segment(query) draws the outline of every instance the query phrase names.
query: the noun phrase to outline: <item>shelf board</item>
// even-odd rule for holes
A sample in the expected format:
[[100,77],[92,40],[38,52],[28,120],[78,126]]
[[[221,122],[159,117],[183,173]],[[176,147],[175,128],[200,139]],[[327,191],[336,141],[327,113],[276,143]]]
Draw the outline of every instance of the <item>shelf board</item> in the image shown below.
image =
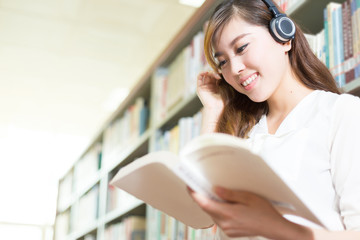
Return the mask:
[[290,16],[298,10],[299,10],[302,5],[303,7],[303,3],[304,4],[309,0],[297,0],[299,1],[295,1],[289,8],[286,12],[287,15]]
[[155,129],[162,129],[166,128],[171,127],[176,124],[181,117],[193,115],[199,111],[201,109],[202,105],[197,95],[193,94],[179,102],[175,107],[170,110],[164,120],[163,120],[158,124],[155,127]]
[[360,96],[360,78],[358,78],[348,83],[343,87],[342,88],[343,91],[347,93],[354,94],[352,95]]
[[185,47],[190,44],[192,37],[198,32],[203,30],[203,23],[208,20],[210,16],[213,12],[216,6],[222,2],[222,0],[206,0],[204,3],[194,14],[173,39],[171,40],[169,45],[164,50],[159,57],[149,69],[146,75],[151,77],[151,74],[157,67],[162,66],[166,66],[173,61],[180,51]]
[[58,207],[58,212],[61,213],[65,211],[69,208],[87,192],[100,181],[101,177],[101,172],[100,170],[95,173],[92,173],[92,177],[90,178],[89,179],[88,183],[81,188],[73,194],[73,195],[67,203],[61,204],[59,208]]
[[85,228],[82,229],[69,234],[67,238],[67,240],[76,240],[92,232],[95,232],[98,228],[100,226],[100,222],[98,221],[96,221],[91,224],[90,224]]
[[[109,175],[117,168],[128,163],[138,157],[148,152],[151,138],[155,135],[155,130],[166,130],[174,126],[181,117],[192,116],[202,108],[202,104],[195,93],[183,99],[167,113],[166,119],[154,124],[145,133],[136,140],[126,145],[121,146],[109,156],[110,160],[109,165],[105,166],[90,179],[87,185],[80,189],[71,196],[69,201],[59,207],[57,212],[64,212],[72,206],[77,204],[80,198],[94,186],[100,182],[102,190],[107,186]],[[160,66],[166,66],[170,64],[182,49],[188,45],[195,34],[202,29],[203,23],[210,15],[221,0],[207,0],[204,4],[194,15],[178,34],[174,38],[168,46],[145,72],[129,95],[122,103],[114,113],[103,126],[92,142],[93,144],[87,148],[84,154],[95,144],[102,141],[102,136],[104,131],[110,123],[123,114],[126,108],[133,103],[137,96],[144,96],[146,100],[150,100],[151,84],[150,79],[154,70]],[[312,33],[318,33],[323,27],[323,10],[331,0],[318,0],[314,1],[306,0],[299,0],[293,4],[286,13],[299,24],[305,32]],[[116,209],[108,213],[105,213],[106,206],[102,204],[104,211],[100,211],[100,217],[93,223],[88,225],[86,228],[70,233],[67,238],[69,240],[75,240],[81,238],[87,234],[97,231],[101,233],[106,226],[130,214],[145,214],[146,204],[139,200],[131,203],[128,206]],[[343,87],[342,90],[355,95],[360,95],[360,79],[356,79]],[[335,2],[342,2],[345,0],[332,0]],[[103,194],[105,191],[100,190],[98,194]],[[103,197],[104,202],[106,202],[106,196]]]
[[148,145],[151,134],[151,132],[149,128],[145,133],[141,135],[135,142],[130,144],[124,148],[116,150],[114,150],[115,152],[111,154],[111,156],[109,160],[111,162],[105,168],[101,175],[103,176],[107,174],[113,170],[122,163],[125,163],[127,159],[131,158],[134,155],[143,155],[147,153],[148,149]]
[[113,221],[126,215],[134,214],[135,215],[141,215],[146,212],[141,208],[145,208],[145,204],[143,201],[139,200],[134,200],[134,202],[130,204],[126,207],[119,208],[112,211],[106,214],[104,218],[103,217],[101,222],[104,224],[107,224]]
[[294,4],[288,12],[288,14],[301,28],[305,33],[315,34],[321,31],[324,27],[323,20],[324,22],[323,11],[329,2],[334,2],[341,3],[345,0],[318,0],[314,1],[308,0],[300,0]]

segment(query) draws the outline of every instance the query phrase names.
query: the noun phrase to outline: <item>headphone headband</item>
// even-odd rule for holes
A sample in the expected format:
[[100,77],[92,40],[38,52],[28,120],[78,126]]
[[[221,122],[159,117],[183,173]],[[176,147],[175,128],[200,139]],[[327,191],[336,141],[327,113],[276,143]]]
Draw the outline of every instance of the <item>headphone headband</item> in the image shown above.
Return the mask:
[[289,41],[294,38],[296,29],[295,25],[291,19],[286,16],[286,14],[283,14],[279,12],[279,11],[272,1],[273,0],[262,0],[264,4],[268,7],[269,11],[273,14],[273,18],[271,19],[269,29],[271,34],[275,40],[281,43],[285,43]]
[[276,6],[274,4],[271,0],[262,0],[266,5],[271,12],[273,13],[274,17],[277,17],[280,13]]

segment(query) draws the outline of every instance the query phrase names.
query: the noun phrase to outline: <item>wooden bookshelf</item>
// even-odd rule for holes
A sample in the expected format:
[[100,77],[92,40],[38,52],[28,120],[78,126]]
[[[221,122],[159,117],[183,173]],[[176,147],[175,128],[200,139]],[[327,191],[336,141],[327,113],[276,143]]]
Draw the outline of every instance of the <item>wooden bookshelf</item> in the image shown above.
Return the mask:
[[[72,240],[85,239],[85,236],[92,236],[97,240],[105,240],[105,234],[106,228],[112,224],[122,220],[125,216],[138,215],[146,216],[147,208],[146,204],[140,201],[136,201],[129,203],[125,208],[118,208],[111,211],[107,210],[108,196],[108,188],[109,182],[114,173],[123,166],[135,160],[153,149],[155,144],[155,139],[158,131],[165,131],[170,129],[176,125],[181,118],[194,116],[201,108],[201,104],[195,93],[192,93],[182,99],[168,112],[164,118],[156,122],[149,121],[149,125],[146,131],[133,142],[119,146],[114,155],[114,160],[107,164],[106,167],[102,165],[99,171],[91,177],[86,185],[82,188],[72,192],[65,203],[58,203],[57,212],[57,216],[67,211],[71,211],[70,218],[76,213],[80,198],[94,186],[98,185],[99,189],[97,219],[95,222],[81,229],[68,233],[66,240]],[[108,128],[112,124],[140,97],[144,98],[149,105],[150,111],[150,119],[153,108],[151,101],[154,96],[152,94],[152,88],[153,84],[152,77],[155,71],[160,67],[168,67],[185,47],[189,45],[195,35],[203,29],[203,25],[216,6],[222,0],[207,0],[194,14],[169,44],[148,69],[144,70],[144,73],[128,96],[120,105],[117,109],[98,131],[93,140],[80,159],[97,144],[102,144],[104,140],[104,133]],[[322,28],[323,20],[323,10],[330,0],[298,0],[295,4],[288,9],[288,14],[299,23],[302,28],[306,29],[311,33],[317,33]],[[360,79],[356,79],[343,87],[342,90],[360,96]],[[60,184],[65,180],[66,176],[74,171],[74,165],[59,183]],[[71,230],[71,220],[69,226]]]
[[323,23],[323,10],[329,2],[336,2],[341,3],[345,0],[331,0],[333,1],[325,0],[300,0],[295,3],[293,7],[289,8],[289,14],[293,20],[297,22],[301,26],[302,30],[306,33],[316,34],[322,29],[324,28]]
[[358,79],[360,78],[356,79],[347,84],[342,88],[343,92],[345,92],[358,96],[360,96],[360,79]]

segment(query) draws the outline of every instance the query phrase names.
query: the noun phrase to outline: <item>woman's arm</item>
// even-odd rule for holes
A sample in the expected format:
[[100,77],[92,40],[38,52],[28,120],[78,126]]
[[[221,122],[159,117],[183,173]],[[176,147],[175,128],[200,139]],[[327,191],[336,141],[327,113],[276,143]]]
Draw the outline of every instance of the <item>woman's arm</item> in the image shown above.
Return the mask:
[[210,133],[215,131],[218,120],[223,110],[224,106],[223,102],[219,94],[218,89],[218,82],[222,78],[217,74],[213,72],[203,72],[198,75],[197,80],[197,94],[204,107],[202,111],[202,127],[201,132],[202,134],[206,133]]
[[233,191],[221,188],[216,188],[215,193],[227,202],[217,202],[193,192],[191,194],[195,201],[199,204],[202,209],[208,213],[227,236],[232,237],[261,236],[272,239],[283,240],[293,239],[310,240],[351,240],[360,239],[360,232],[342,231],[334,232],[318,229],[312,229],[289,221],[279,214],[269,201],[253,193],[241,191]]
[[205,106],[202,110],[202,117],[201,134],[203,134],[215,132],[218,120],[222,111],[222,110],[217,109],[213,109],[205,108]]
[[335,232],[318,229],[313,229],[314,240],[341,240],[359,240],[360,238],[360,232],[356,231],[337,231]]

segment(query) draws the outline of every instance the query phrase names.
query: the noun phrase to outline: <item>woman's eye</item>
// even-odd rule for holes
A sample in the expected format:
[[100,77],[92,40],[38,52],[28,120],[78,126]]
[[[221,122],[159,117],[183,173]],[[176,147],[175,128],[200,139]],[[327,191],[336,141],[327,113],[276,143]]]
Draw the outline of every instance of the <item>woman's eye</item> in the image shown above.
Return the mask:
[[218,65],[218,68],[222,68],[226,63],[228,61],[224,60],[222,61],[220,61]]
[[237,48],[236,52],[238,53],[242,53],[248,45],[249,44],[245,44],[241,46],[242,47]]

